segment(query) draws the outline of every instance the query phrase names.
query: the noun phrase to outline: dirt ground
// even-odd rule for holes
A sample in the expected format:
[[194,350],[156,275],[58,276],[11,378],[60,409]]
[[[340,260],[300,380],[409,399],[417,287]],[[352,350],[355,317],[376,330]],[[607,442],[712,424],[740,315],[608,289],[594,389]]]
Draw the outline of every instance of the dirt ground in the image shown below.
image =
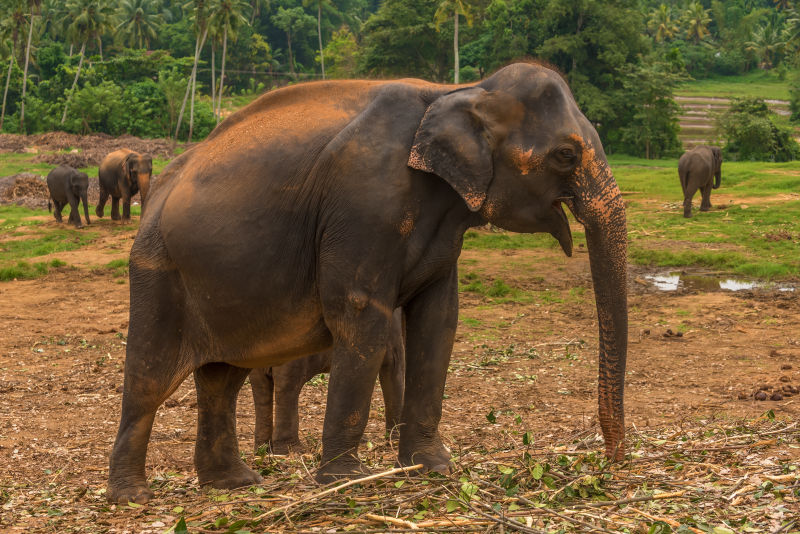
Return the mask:
[[[56,488],[75,505],[89,501],[92,510],[70,522],[74,531],[163,532],[170,524],[145,527],[140,519],[102,507],[108,459],[119,418],[128,318],[129,287],[126,279],[95,267],[127,256],[136,230],[120,232],[116,223],[105,218],[92,226],[102,237],[87,248],[51,255],[68,263],[40,279],[0,283],[0,465],[0,531],[66,531],[64,522],[57,529],[48,504]],[[508,428],[525,428],[542,444],[586,439],[592,448],[600,449],[596,412],[597,328],[587,253],[581,248],[569,259],[556,250],[465,250],[461,260],[461,273],[476,272],[487,284],[498,278],[536,298],[498,304],[476,293],[462,292],[459,328],[446,390],[441,430],[452,450],[502,442]],[[737,292],[659,291],[646,282],[644,270],[630,267],[630,325],[626,407],[628,432],[740,417],[755,418],[771,409],[779,420],[800,421],[800,291],[753,290]],[[149,448],[147,470],[157,480],[175,477],[197,485],[192,464],[196,416],[194,386],[189,378],[158,412]],[[323,379],[305,387],[301,402],[301,437],[315,450],[321,433],[326,387]],[[240,394],[238,432],[245,459],[251,461],[254,418],[251,393],[246,386]],[[376,388],[366,439],[369,447],[382,442],[382,398]],[[782,461],[797,462],[800,452],[795,447],[776,452]],[[498,420],[494,425],[486,420],[491,411]],[[768,400],[755,400],[760,390]]]

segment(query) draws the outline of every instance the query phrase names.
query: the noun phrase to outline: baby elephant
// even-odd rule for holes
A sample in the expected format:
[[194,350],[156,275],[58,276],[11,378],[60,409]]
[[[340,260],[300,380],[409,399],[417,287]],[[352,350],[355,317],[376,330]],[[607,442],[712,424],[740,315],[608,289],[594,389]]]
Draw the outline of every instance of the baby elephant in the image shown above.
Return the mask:
[[79,228],[83,227],[79,211],[79,202],[83,201],[84,212],[87,225],[91,223],[89,216],[87,198],[89,181],[87,174],[66,165],[62,165],[50,171],[46,179],[50,197],[48,201],[48,211],[54,206],[54,216],[57,222],[62,222],[61,211],[68,203],[70,207],[69,222]]
[[[304,384],[319,373],[330,372],[332,350],[297,359],[276,367],[255,369],[249,375],[253,393],[256,414],[255,451],[268,444],[274,454],[286,454],[290,451],[301,451],[302,447],[299,437],[299,395]],[[405,367],[404,321],[402,311],[399,307],[394,313],[389,342],[379,376],[384,399],[387,437],[400,421],[403,402]],[[273,423],[273,394],[275,418]]]
[[692,198],[698,189],[700,189],[702,198],[700,211],[707,211],[711,208],[710,197],[711,189],[719,188],[721,181],[721,172],[722,154],[720,148],[709,146],[698,146],[684,153],[679,160],[678,169],[680,180],[684,195],[684,217],[691,217]]
[[105,204],[110,195],[112,199],[111,216],[113,220],[120,220],[119,203],[121,198],[123,206],[122,221],[127,223],[130,219],[130,208],[131,198],[138,192],[140,193],[142,210],[144,210],[147,195],[149,191],[152,168],[152,156],[138,153],[127,149],[121,149],[108,154],[100,164],[98,174],[100,190],[100,196],[96,211],[97,217],[103,217]]

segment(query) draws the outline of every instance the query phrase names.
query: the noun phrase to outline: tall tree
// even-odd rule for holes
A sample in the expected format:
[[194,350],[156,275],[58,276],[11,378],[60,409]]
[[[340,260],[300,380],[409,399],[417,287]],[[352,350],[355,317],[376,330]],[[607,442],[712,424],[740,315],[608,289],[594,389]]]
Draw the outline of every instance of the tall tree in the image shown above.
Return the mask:
[[119,5],[118,16],[119,22],[115,28],[120,42],[131,48],[144,48],[149,50],[151,41],[156,38],[157,31],[163,21],[162,15],[158,11],[158,7],[154,0],[122,0]]
[[323,5],[330,5],[330,0],[303,0],[303,6],[308,7],[311,5],[316,5],[317,9],[317,24],[319,48],[322,78],[323,80],[326,76],[325,71],[324,54],[321,27],[321,17]]
[[709,10],[705,9],[700,2],[696,1],[690,3],[685,14],[685,19],[687,38],[697,44],[709,34],[708,26],[711,21],[709,14]]
[[111,6],[104,0],[67,0],[66,7],[70,22],[67,28],[67,37],[72,43],[81,45],[79,62],[73,82],[65,102],[63,114],[61,120],[61,124],[65,123],[70,101],[74,93],[82,68],[85,57],[86,44],[93,39],[100,39],[101,33],[111,26],[112,18]]
[[760,69],[768,70],[776,65],[787,44],[786,39],[787,33],[779,27],[775,20],[771,20],[756,29],[753,33],[751,40],[745,43],[746,49],[756,54],[760,62]]
[[177,140],[187,100],[191,92],[189,139],[191,141],[193,127],[194,109],[194,99],[196,80],[196,76],[200,53],[205,43],[208,33],[208,15],[207,11],[208,7],[206,0],[192,0],[184,5],[184,10],[190,10],[191,16],[196,37],[195,51],[193,65],[180,111],[178,117],[175,136]]
[[24,115],[25,109],[25,102],[27,83],[28,68],[30,60],[30,54],[35,18],[36,13],[41,3],[41,0],[27,0],[27,4],[29,9],[29,28],[25,56],[25,61],[23,73],[23,81],[21,98],[20,103],[20,132],[25,133]]
[[3,96],[2,105],[2,111],[0,111],[0,131],[2,131],[4,121],[8,91],[16,53],[18,52],[19,36],[23,30],[27,21],[26,14],[26,9],[27,5],[25,0],[13,0],[4,10],[0,12],[0,17],[2,17],[2,25],[0,28],[3,34],[3,40],[7,39],[10,44],[9,57],[9,64]]
[[314,24],[314,18],[306,14],[302,7],[298,6],[293,8],[287,9],[279,7],[277,13],[271,17],[273,24],[286,33],[287,39],[289,68],[293,78],[297,78],[292,47],[292,40],[294,36],[308,31]]
[[454,58],[454,83],[459,84],[460,61],[459,56],[459,16],[464,16],[469,26],[472,26],[472,15],[470,7],[464,0],[442,0],[437,9],[434,15],[434,19],[436,30],[439,31],[440,25],[452,15],[454,23],[454,36],[453,40]]
[[229,35],[234,42],[238,35],[238,31],[241,26],[249,24],[248,20],[243,13],[250,7],[245,0],[218,0],[213,8],[212,14],[209,22],[215,29],[217,33],[222,32],[222,56],[221,63],[220,80],[218,88],[218,101],[216,107],[217,122],[219,122],[221,114],[222,97],[224,85],[225,66],[227,51],[227,46]]

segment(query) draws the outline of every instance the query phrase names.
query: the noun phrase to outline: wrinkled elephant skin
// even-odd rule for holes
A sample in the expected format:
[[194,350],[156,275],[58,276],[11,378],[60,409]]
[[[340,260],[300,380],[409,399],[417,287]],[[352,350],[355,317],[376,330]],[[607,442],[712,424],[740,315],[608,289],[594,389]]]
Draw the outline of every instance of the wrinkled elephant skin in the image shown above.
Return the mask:
[[108,496],[113,502],[150,499],[144,466],[155,411],[189,374],[194,374],[199,404],[195,462],[200,483],[222,488],[251,484],[261,479],[240,460],[235,423],[236,395],[252,368],[273,366],[330,348],[331,366],[318,481],[366,472],[356,453],[367,421],[372,391],[387,348],[394,308],[404,308],[406,341],[405,388],[398,449],[400,465],[422,464],[425,470],[448,471],[451,456],[439,433],[444,387],[458,319],[457,261],[466,229],[488,223],[519,232],[549,232],[570,255],[573,243],[563,205],[585,226],[598,312],[599,342],[599,414],[607,455],[617,460],[624,456],[623,388],[627,350],[626,228],[624,205],[596,132],[578,108],[565,81],[557,73],[538,65],[518,62],[473,85],[454,87],[415,80],[314,82],[271,91],[224,121],[209,137],[171,162],[151,191],[130,256],[131,309],[120,426],[110,460]]

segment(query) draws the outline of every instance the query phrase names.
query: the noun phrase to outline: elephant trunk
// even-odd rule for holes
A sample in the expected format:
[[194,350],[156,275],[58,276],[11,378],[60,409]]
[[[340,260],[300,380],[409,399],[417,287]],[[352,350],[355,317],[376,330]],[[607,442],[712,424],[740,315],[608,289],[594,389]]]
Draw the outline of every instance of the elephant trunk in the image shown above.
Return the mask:
[[138,181],[139,191],[141,199],[141,210],[142,216],[144,213],[147,196],[149,192],[150,185],[151,175],[148,174],[146,175],[143,174],[138,176]]
[[715,181],[713,185],[712,186],[713,189],[717,189],[720,187],[721,183],[721,168],[718,168],[715,174]]
[[87,225],[91,223],[89,215],[88,206],[88,193],[84,191],[81,195],[81,202],[83,203],[83,207]]
[[627,238],[625,208],[621,193],[605,160],[593,155],[586,163],[577,188],[579,192],[570,206],[577,219],[585,226],[586,236],[595,295],[599,330],[599,372],[598,397],[600,425],[604,436],[606,453],[611,460],[622,460],[624,456],[624,383],[627,353],[628,320],[627,313]]

